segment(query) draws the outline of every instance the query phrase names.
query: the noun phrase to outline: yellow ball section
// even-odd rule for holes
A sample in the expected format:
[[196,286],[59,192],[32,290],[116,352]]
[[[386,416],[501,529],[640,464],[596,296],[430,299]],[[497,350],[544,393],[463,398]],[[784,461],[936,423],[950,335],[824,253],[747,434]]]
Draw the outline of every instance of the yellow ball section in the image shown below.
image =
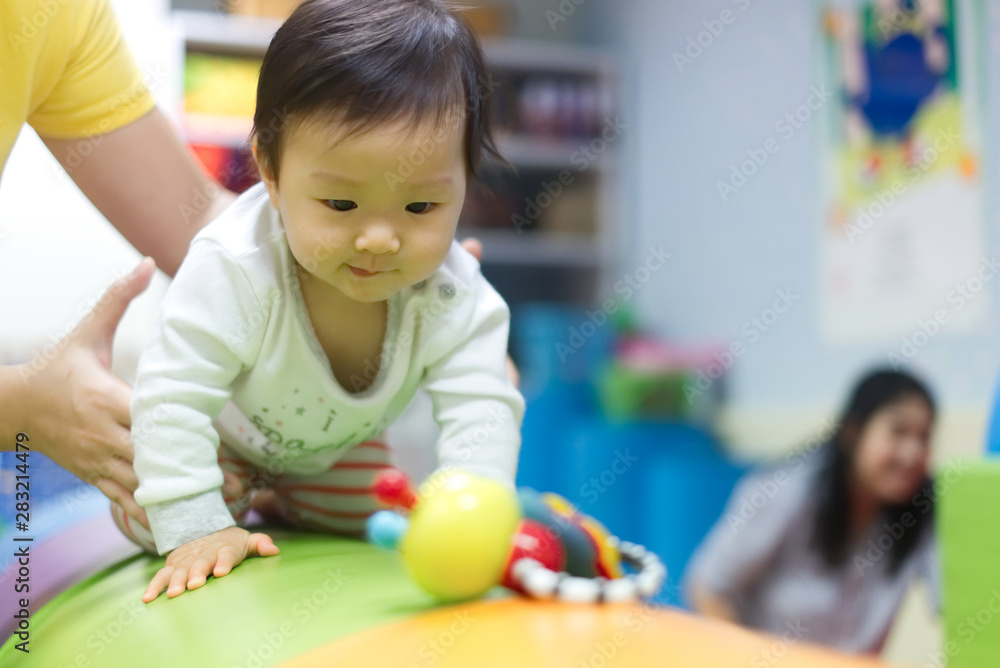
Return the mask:
[[500,482],[460,471],[451,470],[435,473],[420,488],[420,497],[410,516],[409,527],[399,546],[406,567],[416,582],[429,593],[444,601],[466,599],[479,596],[500,582],[507,558],[512,548],[512,538],[521,519],[521,511],[515,491]]

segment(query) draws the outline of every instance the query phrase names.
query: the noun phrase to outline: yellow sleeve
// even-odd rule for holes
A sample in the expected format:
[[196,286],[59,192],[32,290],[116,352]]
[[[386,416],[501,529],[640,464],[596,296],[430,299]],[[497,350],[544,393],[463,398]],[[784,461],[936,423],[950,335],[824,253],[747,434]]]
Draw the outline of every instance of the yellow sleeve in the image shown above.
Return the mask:
[[53,38],[61,30],[70,42],[69,58],[52,91],[28,118],[28,122],[40,135],[55,138],[69,138],[99,135],[122,127],[148,113],[154,107],[154,100],[123,37],[109,0],[86,0],[72,3],[77,11],[59,13],[73,16],[60,27],[53,26]]

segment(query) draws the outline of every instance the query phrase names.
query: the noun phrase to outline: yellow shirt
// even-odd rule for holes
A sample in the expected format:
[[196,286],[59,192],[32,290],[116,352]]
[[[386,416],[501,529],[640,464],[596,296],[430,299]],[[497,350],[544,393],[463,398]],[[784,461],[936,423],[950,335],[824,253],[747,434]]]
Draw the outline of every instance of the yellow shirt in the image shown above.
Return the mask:
[[0,173],[23,123],[28,122],[40,136],[55,138],[91,137],[117,129],[139,118],[152,109],[154,101],[125,41],[108,0],[1,0],[0,5]]

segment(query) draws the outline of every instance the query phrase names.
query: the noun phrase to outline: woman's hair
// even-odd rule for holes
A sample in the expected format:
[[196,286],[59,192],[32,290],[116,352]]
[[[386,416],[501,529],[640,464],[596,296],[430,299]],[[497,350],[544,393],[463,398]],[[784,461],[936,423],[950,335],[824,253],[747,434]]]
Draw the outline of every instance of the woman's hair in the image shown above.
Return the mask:
[[464,125],[464,155],[468,174],[475,176],[485,155],[501,159],[490,131],[490,80],[481,48],[468,25],[451,11],[443,0],[304,0],[276,32],[264,56],[259,78],[252,136],[263,168],[277,179],[284,136],[291,127],[305,120],[334,120],[346,125],[348,135],[360,134],[382,123],[409,122],[414,127],[430,121],[439,130]]
[[[827,457],[817,473],[818,505],[814,536],[815,543],[827,564],[831,566],[841,566],[848,556],[848,550],[851,544],[850,527],[851,516],[849,483],[860,438],[871,418],[882,409],[905,398],[916,397],[925,400],[933,418],[935,411],[934,400],[926,386],[914,377],[897,371],[877,370],[862,378],[856,386],[841,416],[836,430],[830,442],[824,447]],[[915,547],[932,517],[934,497],[931,479],[927,478],[921,488],[905,504],[884,506],[885,515],[879,520],[900,528],[899,535],[893,535],[893,544],[888,552],[890,573],[895,574]],[[913,520],[905,518],[908,512]]]

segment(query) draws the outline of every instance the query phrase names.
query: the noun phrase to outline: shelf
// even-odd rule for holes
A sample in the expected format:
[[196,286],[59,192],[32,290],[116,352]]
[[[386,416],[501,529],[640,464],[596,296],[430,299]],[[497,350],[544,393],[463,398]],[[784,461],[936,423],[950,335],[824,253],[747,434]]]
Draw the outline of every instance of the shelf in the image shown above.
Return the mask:
[[596,159],[589,158],[586,150],[592,139],[582,137],[571,139],[528,136],[521,134],[498,134],[497,143],[501,154],[512,164],[519,168],[556,170],[565,169],[575,173],[582,171],[584,167],[599,166],[606,161],[606,153],[598,155]]
[[[566,74],[597,75],[610,74],[613,70],[613,62],[607,54],[587,48],[569,45],[558,45],[522,40],[491,39],[482,39],[483,48],[488,62],[496,68],[534,73],[541,71]],[[186,43],[189,47],[232,52],[263,54],[282,21],[278,19],[201,11],[175,10],[174,15],[182,25]]]
[[[603,155],[591,164],[582,148],[590,143],[584,138],[573,140],[507,135],[498,138],[498,145],[505,158],[518,168],[527,169],[547,169],[556,170],[567,169],[575,174],[581,171],[583,166],[598,166],[605,160]],[[252,128],[252,119],[230,116],[219,116],[187,112],[182,115],[181,125],[188,142],[217,145],[232,148],[245,148]]]
[[282,21],[277,19],[201,11],[177,10],[172,13],[181,24],[186,44],[190,47],[216,51],[263,54]]
[[512,232],[460,227],[457,236],[461,239],[475,237],[483,243],[483,263],[489,263],[515,265],[548,265],[558,267],[587,267],[598,269],[601,260],[596,240],[585,238],[538,234],[519,234]]
[[533,74],[541,72],[556,74],[595,75],[610,75],[613,71],[613,60],[607,53],[584,47],[523,40],[490,38],[481,40],[487,61],[496,68],[507,70],[515,70]]

